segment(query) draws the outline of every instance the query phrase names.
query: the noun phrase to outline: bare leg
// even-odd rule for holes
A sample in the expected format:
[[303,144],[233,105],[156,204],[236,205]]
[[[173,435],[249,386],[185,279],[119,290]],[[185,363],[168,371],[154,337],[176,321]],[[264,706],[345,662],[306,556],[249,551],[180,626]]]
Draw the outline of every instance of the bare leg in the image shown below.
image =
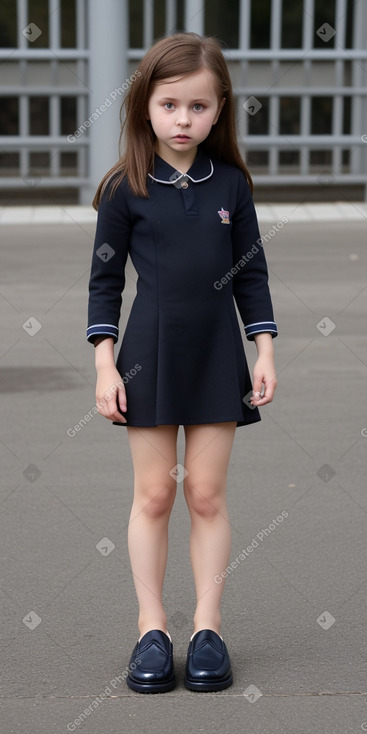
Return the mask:
[[127,427],[129,442],[134,468],[134,498],[131,511],[128,530],[128,547],[135,587],[139,605],[138,625],[141,637],[148,631],[154,629],[166,630],[167,619],[162,602],[162,591],[167,560],[168,544],[168,522],[176,494],[177,482],[169,473],[177,463],[177,451],[176,447],[178,426],[166,425],[148,428]]
[[191,519],[190,553],[196,588],[197,605],[194,617],[194,633],[202,629],[211,629],[219,634],[221,621],[220,605],[224,587],[224,582],[217,584],[213,579],[225,569],[229,562],[231,541],[231,532],[226,501],[226,475],[236,427],[235,421],[215,424],[185,426],[186,442],[186,450],[184,464],[188,474],[184,481],[184,492]]

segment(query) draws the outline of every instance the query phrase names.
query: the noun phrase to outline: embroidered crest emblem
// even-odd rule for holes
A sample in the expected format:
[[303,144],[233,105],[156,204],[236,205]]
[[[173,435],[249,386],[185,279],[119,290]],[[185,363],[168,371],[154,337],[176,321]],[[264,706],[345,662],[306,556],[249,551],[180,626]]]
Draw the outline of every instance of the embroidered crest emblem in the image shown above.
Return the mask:
[[229,217],[229,211],[224,210],[222,206],[220,211],[219,209],[217,213],[218,213],[221,219],[221,223],[224,224],[230,224]]

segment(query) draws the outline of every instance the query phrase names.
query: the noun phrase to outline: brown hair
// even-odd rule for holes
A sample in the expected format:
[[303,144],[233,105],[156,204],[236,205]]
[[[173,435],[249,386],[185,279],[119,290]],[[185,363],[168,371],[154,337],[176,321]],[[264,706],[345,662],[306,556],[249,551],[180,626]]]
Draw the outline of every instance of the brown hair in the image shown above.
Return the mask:
[[237,141],[234,104],[231,80],[226,63],[219,44],[216,39],[209,37],[202,37],[194,33],[179,33],[159,40],[147,51],[140,64],[136,73],[137,77],[129,89],[121,107],[120,117],[125,106],[126,115],[121,127],[120,142],[125,131],[125,151],[121,158],[104,177],[99,185],[93,201],[93,207],[97,210],[102,195],[108,183],[114,179],[110,188],[111,197],[126,175],[132,193],[148,198],[146,179],[148,172],[153,172],[155,135],[150,122],[147,118],[147,106],[155,83],[174,77],[180,77],[191,74],[205,68],[213,73],[217,81],[219,102],[224,96],[226,100],[216,124],[212,126],[210,133],[200,146],[208,155],[234,165],[244,172],[252,193],[253,189],[252,179],[239,151]]

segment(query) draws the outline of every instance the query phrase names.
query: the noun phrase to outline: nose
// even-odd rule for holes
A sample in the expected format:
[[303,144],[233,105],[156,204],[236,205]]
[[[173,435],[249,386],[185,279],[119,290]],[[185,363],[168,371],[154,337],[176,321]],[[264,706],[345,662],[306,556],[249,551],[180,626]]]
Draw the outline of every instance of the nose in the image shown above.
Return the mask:
[[186,110],[182,109],[178,110],[176,124],[177,125],[181,126],[186,127],[190,126],[191,124],[189,117]]

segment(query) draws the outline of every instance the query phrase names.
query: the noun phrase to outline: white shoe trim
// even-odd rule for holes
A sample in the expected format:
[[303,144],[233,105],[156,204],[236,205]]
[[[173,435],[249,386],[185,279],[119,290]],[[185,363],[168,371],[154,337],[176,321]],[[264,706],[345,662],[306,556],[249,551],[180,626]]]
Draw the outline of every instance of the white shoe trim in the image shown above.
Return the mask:
[[[193,634],[190,638],[190,643],[195,635],[196,634],[200,631],[202,630],[198,630],[195,634],[194,632]],[[219,635],[222,640],[223,641],[224,641],[222,636],[220,635]]]

